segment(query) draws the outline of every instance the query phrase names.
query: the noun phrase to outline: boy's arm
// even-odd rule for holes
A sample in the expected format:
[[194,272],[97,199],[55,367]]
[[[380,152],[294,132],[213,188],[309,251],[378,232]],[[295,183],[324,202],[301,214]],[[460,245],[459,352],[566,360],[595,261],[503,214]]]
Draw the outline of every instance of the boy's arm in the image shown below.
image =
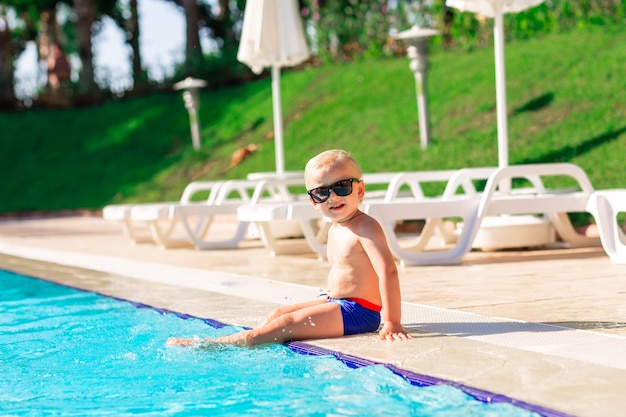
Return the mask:
[[367,233],[363,235],[362,243],[363,247],[369,258],[373,268],[379,279],[379,289],[381,296],[383,309],[382,314],[383,326],[379,334],[381,339],[396,340],[405,340],[409,337],[404,330],[401,324],[401,295],[399,283],[397,266],[389,248],[383,230],[376,221],[372,221],[368,228]]

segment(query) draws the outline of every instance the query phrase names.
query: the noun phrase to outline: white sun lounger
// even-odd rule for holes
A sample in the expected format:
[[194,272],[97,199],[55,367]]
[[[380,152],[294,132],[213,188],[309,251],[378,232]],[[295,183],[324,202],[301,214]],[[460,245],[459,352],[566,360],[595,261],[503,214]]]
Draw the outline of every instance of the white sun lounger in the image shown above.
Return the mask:
[[[396,177],[392,182],[382,203],[397,203],[405,200],[410,203],[440,201],[446,200],[463,201],[470,199],[478,199],[482,192],[477,189],[475,182],[486,179],[497,169],[494,167],[483,167],[479,168],[469,168],[458,170],[404,173]],[[440,216],[435,209],[431,216],[424,217],[419,219],[425,222],[423,227],[418,236],[414,237],[409,245],[411,250],[420,251],[425,250],[433,246],[440,246],[444,243],[450,242],[455,243],[458,237],[452,232],[443,228],[443,221],[447,216]],[[441,182],[446,186],[442,194],[434,197],[427,197],[422,190],[424,183],[432,181]],[[411,189],[410,198],[403,197],[398,191],[404,185],[409,185]],[[367,200],[363,210],[369,212],[371,206],[382,202],[375,200]],[[398,222],[394,220],[392,224],[394,228]],[[406,237],[403,243],[408,249]],[[409,218],[400,220],[405,222]],[[405,209],[400,205],[401,210]]]
[[[270,179],[261,180],[257,185],[251,199],[248,203],[239,205],[237,209],[238,221],[254,223],[263,243],[270,251],[271,256],[303,253],[310,251],[307,241],[316,242],[324,239],[324,231],[319,231],[321,216],[312,206],[305,191],[304,178]],[[277,187],[298,187],[301,192],[288,191],[288,194],[284,194],[282,199],[267,199],[268,190]],[[293,231],[289,233],[283,232],[285,225]],[[300,237],[305,237],[304,242]]]
[[[485,216],[528,214],[547,214],[552,221],[556,230],[564,241],[573,246],[595,246],[599,244],[599,239],[586,237],[576,233],[567,216],[569,212],[587,212],[587,201],[594,191],[588,178],[582,169],[572,164],[560,164],[549,164],[516,165],[497,169],[489,168],[471,168],[458,171],[450,180],[443,197],[418,201],[401,200],[368,202],[364,210],[379,220],[386,234],[393,253],[404,265],[458,264],[469,250]],[[464,223],[456,242],[453,246],[440,250],[422,250],[424,246],[406,248],[393,230],[398,221],[414,219],[432,219],[435,218],[460,218]],[[556,190],[548,188],[542,178],[551,176],[570,177],[576,185],[576,190]],[[471,179],[477,179],[486,175],[489,177],[482,193],[472,189]],[[531,184],[523,188],[511,186],[513,179],[524,179]],[[464,191],[463,195],[456,193],[460,186]]]
[[626,189],[616,189],[612,190],[603,190],[594,192],[591,196],[588,203],[587,209],[594,215],[603,247],[605,251],[610,258],[611,262],[619,264],[626,264],[626,235],[623,230],[617,223],[617,214],[621,212],[626,212]]
[[[102,216],[104,220],[119,222],[121,225],[123,233],[130,239],[133,244],[150,242],[154,242],[147,223],[142,220],[133,219],[131,215],[131,211],[133,207],[144,207],[147,211],[154,207],[179,203],[184,204],[191,203],[193,196],[200,192],[207,193],[204,204],[213,204],[217,195],[217,191],[224,181],[195,181],[186,186],[179,201],[131,204],[113,204],[105,206],[102,211]],[[164,236],[171,234],[177,223],[168,217],[164,217],[159,225],[159,233]]]
[[[200,249],[212,249],[236,247],[246,234],[248,223],[240,222],[236,217],[237,206],[250,200],[250,195],[258,183],[263,179],[273,179],[277,180],[273,187],[268,187],[262,198],[270,201],[291,200],[288,189],[279,185],[283,179],[297,181],[304,187],[304,175],[302,171],[291,171],[286,173],[262,172],[249,174],[245,180],[204,181],[193,182],[186,186],[180,201],[133,204],[120,204],[106,206],[103,210],[103,219],[121,222],[123,232],[135,243],[153,242],[164,248],[169,248],[192,245]],[[217,216],[223,219],[227,214],[231,217],[230,222],[235,224],[235,231],[229,238],[213,239],[210,229]],[[197,193],[208,194],[203,201],[193,201]],[[253,237],[254,231],[250,230],[249,236]],[[177,231],[179,236],[173,236]],[[183,236],[180,236],[181,228]]]
[[[236,221],[232,235],[227,237],[220,235],[219,239],[214,239],[210,232],[216,217],[232,214],[236,211],[236,206],[249,200],[249,193],[257,183],[245,180],[230,180],[220,184],[218,189],[214,191],[215,197],[202,202],[195,202],[190,199],[176,203],[161,203],[141,205],[136,205],[131,208],[130,217],[133,222],[144,222],[147,226],[154,242],[162,248],[172,248],[186,246],[194,246],[199,249],[221,249],[237,247],[245,235],[248,224]],[[175,235],[173,231],[174,227],[182,229],[182,234]]]
[[[239,220],[236,215],[239,206],[248,202],[253,198],[269,204],[278,201],[293,201],[296,197],[289,189],[290,184],[304,188],[304,178],[292,177],[280,179],[276,176],[272,180],[231,180],[223,182],[219,187],[215,198],[209,203],[181,203],[140,206],[136,206],[131,209],[131,218],[135,221],[142,221],[146,222],[156,243],[165,248],[169,248],[184,245],[192,245],[199,249],[219,249],[236,248],[245,236],[250,222]],[[235,226],[232,235],[226,238],[221,234],[217,240],[211,231],[217,216],[229,215]],[[182,226],[184,233],[182,238],[173,236],[167,230],[163,231],[160,227],[160,221],[165,218],[172,219]],[[265,184],[262,193],[256,194],[260,184]]]
[[[272,256],[299,254],[313,251],[317,254],[319,259],[326,259],[326,241],[328,229],[330,225],[312,205],[305,193],[301,198],[288,202],[269,203],[265,202],[260,203],[253,197],[250,203],[241,205],[237,210],[238,218],[243,221],[247,221],[255,223],[260,231],[262,240]],[[424,198],[423,184],[427,182],[445,182],[457,171],[449,170],[427,171],[413,173],[367,173],[363,175],[366,190],[364,201],[407,198],[412,199]],[[304,241],[296,241],[292,239],[284,239],[272,232],[272,225],[289,220],[298,224],[304,237]],[[379,184],[383,189],[371,190],[367,187]],[[435,231],[437,225],[432,225],[429,230]]]

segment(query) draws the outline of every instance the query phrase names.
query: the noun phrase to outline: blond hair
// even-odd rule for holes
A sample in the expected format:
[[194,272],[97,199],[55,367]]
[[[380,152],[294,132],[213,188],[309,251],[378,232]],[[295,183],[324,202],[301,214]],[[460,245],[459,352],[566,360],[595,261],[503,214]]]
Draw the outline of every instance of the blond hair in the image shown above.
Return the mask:
[[305,180],[312,179],[319,171],[328,170],[333,166],[345,164],[352,165],[356,170],[360,179],[362,175],[362,172],[360,166],[350,153],[343,150],[335,149],[322,152],[309,160],[305,167]]

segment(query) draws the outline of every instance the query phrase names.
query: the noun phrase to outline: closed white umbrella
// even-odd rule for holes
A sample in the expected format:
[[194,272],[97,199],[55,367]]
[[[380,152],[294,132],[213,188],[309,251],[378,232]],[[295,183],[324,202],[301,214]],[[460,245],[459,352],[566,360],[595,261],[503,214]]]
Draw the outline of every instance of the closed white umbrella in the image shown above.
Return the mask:
[[276,163],[276,173],[284,173],[283,127],[280,91],[280,68],[294,66],[308,59],[310,54],[306,40],[301,17],[298,8],[297,0],[247,0],[245,10],[241,37],[237,59],[251,68],[253,72],[260,74],[265,67],[271,67]]
[[499,167],[503,167],[508,166],[508,134],[506,104],[506,84],[505,77],[504,44],[503,13],[516,13],[538,5],[546,0],[447,0],[446,5],[463,11],[467,11],[480,14],[486,17],[494,18],[494,39],[496,79],[497,118],[498,136],[498,159]]

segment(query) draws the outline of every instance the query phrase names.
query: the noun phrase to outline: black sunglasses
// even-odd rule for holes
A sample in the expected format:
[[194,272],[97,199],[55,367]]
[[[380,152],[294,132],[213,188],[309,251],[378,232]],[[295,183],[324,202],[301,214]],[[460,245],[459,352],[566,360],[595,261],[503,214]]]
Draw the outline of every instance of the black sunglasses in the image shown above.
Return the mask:
[[315,203],[323,203],[329,199],[331,190],[338,196],[342,197],[347,196],[351,194],[353,190],[352,182],[359,182],[361,179],[353,178],[349,178],[337,182],[328,186],[325,186],[312,189],[308,191],[308,194]]

